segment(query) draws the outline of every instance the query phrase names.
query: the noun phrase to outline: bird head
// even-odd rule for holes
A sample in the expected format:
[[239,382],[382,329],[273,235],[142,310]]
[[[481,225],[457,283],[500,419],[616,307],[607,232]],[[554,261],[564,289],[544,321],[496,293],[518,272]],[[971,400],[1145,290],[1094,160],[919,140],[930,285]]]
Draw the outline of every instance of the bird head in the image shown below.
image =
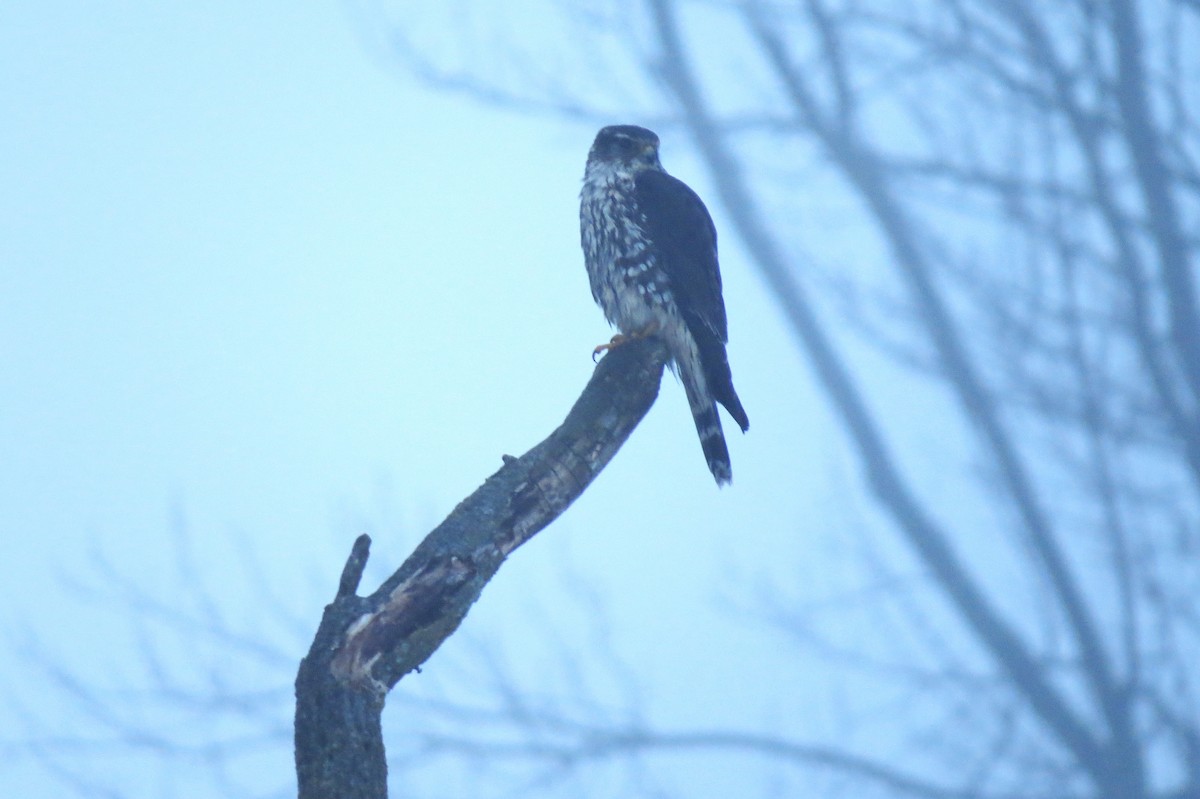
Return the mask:
[[616,125],[602,128],[597,134],[588,156],[588,168],[605,167],[621,172],[637,172],[647,169],[662,169],[659,159],[659,138],[652,130],[632,125]]

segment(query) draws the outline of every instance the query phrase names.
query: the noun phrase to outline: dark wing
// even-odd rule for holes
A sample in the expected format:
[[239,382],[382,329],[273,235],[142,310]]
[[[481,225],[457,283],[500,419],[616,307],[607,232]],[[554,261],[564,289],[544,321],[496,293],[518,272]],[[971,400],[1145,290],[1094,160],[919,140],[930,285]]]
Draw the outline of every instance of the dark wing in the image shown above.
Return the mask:
[[718,264],[716,231],[707,209],[697,194],[681,181],[663,172],[648,169],[637,176],[635,186],[637,204],[646,221],[647,232],[655,247],[679,307],[690,327],[699,321],[723,344],[728,340],[727,323]]
[[698,348],[702,365],[712,397],[726,408],[744,431],[748,428],[748,419],[733,386],[725,345],[728,340],[727,322],[717,255],[717,235],[712,219],[700,198],[686,184],[662,172],[648,170],[639,174],[635,180],[636,201],[645,221],[646,231],[660,260],[681,314]]

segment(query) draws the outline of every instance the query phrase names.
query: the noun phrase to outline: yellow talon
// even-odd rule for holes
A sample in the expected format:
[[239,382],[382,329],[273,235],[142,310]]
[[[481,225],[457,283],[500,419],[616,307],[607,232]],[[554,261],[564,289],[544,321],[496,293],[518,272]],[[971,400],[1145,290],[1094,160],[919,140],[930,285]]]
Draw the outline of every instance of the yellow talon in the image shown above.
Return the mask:
[[618,334],[613,336],[608,343],[597,345],[592,352],[593,362],[596,362],[598,356],[603,352],[610,350],[623,344],[632,339],[622,334]]
[[596,346],[593,351],[593,362],[602,353],[613,349],[626,343],[648,337],[655,334],[659,328],[658,323],[652,323],[643,329],[631,334],[620,334],[614,335],[608,343]]

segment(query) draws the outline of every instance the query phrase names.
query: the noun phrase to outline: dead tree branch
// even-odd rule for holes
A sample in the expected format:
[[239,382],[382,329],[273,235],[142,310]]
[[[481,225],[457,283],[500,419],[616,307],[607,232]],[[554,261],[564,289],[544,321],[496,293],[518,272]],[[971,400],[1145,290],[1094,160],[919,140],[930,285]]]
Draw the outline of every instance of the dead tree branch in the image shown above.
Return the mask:
[[365,534],[357,540],[342,574],[336,599],[328,605],[308,655],[302,661],[296,681],[295,752],[300,799],[376,799],[387,796],[387,772],[380,718],[387,692],[406,674],[420,667],[455,630],[507,556],[561,514],[580,495],[616,453],[655,401],[667,353],[657,341],[650,339],[622,346],[605,357],[561,426],[521,458],[505,457],[505,464],[425,538],[403,565],[373,594],[360,598],[356,593],[371,542]]

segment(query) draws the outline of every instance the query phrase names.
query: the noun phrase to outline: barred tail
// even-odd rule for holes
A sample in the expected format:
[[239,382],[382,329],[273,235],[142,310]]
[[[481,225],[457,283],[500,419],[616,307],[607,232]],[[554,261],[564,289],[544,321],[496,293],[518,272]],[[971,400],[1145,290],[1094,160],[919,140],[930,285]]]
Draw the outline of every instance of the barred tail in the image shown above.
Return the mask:
[[703,375],[699,375],[680,364],[680,378],[683,383],[701,445],[710,470],[718,485],[731,483],[732,477],[730,457],[719,416],[716,402],[708,391]]

